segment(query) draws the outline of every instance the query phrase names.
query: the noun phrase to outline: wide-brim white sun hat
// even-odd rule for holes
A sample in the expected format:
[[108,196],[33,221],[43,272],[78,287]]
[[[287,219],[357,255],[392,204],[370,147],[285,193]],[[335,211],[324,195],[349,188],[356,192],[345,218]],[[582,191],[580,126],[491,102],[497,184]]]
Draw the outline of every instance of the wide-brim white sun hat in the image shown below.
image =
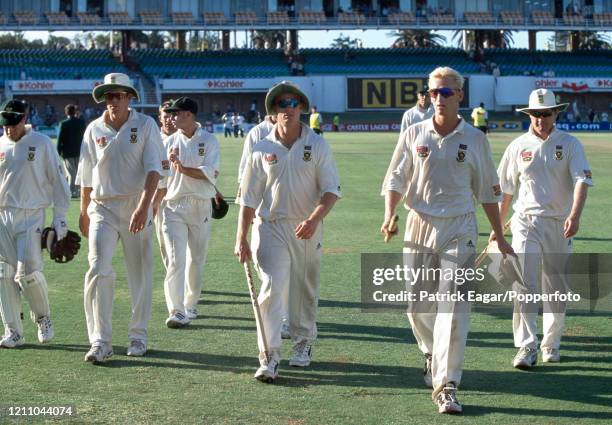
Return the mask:
[[92,95],[96,103],[100,103],[105,100],[104,95],[109,92],[115,91],[125,91],[133,94],[138,101],[139,97],[138,91],[134,87],[128,75],[121,73],[111,73],[104,76],[104,83],[97,86],[92,90]]
[[546,89],[537,89],[532,91],[529,97],[529,106],[521,109],[517,109],[517,111],[527,113],[531,111],[553,109],[560,111],[564,111],[570,103],[563,103],[557,104],[554,93],[550,90]]

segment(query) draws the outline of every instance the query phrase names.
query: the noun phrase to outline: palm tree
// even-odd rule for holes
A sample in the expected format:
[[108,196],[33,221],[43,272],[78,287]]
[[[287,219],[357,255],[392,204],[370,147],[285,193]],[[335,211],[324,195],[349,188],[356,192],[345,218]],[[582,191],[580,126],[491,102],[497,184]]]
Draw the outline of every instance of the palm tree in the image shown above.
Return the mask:
[[557,31],[548,41],[558,50],[568,50],[572,51],[578,49],[590,50],[597,49],[611,49],[612,45],[610,41],[610,37],[603,33],[592,31],[574,31],[570,32],[566,31]]
[[339,37],[335,38],[330,46],[330,47],[335,48],[357,48],[358,46],[359,40],[357,39],[351,39],[350,36],[345,36],[341,33]]
[[[505,30],[458,30],[454,32],[452,39],[453,39],[459,47],[467,47],[468,50],[485,47],[489,48],[494,47],[504,48],[509,47],[514,42],[513,37],[513,31]],[[464,31],[466,31],[467,45],[464,45]]]
[[418,48],[437,47],[441,47],[446,40],[446,37],[428,30],[398,30],[387,35],[391,37],[396,37],[392,47],[402,48],[411,47]]

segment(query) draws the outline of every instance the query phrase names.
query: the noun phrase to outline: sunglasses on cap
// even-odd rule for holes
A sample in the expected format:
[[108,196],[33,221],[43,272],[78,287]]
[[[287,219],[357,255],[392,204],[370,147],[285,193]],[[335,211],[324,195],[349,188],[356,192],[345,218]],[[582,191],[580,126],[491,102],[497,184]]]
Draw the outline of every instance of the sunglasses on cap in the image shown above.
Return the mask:
[[300,105],[300,101],[297,99],[292,98],[288,98],[286,99],[282,99],[277,102],[277,106],[284,109],[287,108],[296,108]]
[[546,110],[542,111],[530,111],[529,114],[530,115],[536,118],[545,117],[550,117],[553,115],[553,111],[549,110]]
[[440,88],[431,89],[430,88],[429,93],[431,97],[436,97],[440,95],[445,98],[449,98],[455,94],[455,90],[447,87],[442,87]]

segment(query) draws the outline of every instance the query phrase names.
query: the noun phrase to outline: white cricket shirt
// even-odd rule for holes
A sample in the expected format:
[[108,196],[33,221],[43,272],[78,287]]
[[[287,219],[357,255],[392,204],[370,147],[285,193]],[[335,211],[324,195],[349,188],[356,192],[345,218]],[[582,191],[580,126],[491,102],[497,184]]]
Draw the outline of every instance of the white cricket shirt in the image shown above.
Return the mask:
[[529,131],[517,138],[509,144],[499,165],[498,171],[502,191],[507,194],[514,195],[518,188],[518,193],[513,208],[515,212],[531,215],[562,218],[566,218],[570,212],[573,202],[574,185],[579,182],[592,186],[592,174],[582,145],[578,139],[563,131],[554,129],[546,141],[536,136],[530,127]]
[[475,200],[480,203],[497,203],[501,193],[495,168],[491,155],[489,143],[484,134],[467,123],[462,119],[454,130],[444,138],[435,131],[432,118],[409,127],[400,137],[384,180],[381,195],[385,195],[387,191],[396,191],[405,196],[405,206],[418,212],[432,216],[450,218],[470,213],[475,211]]
[[65,217],[70,201],[70,189],[56,149],[51,140],[46,136],[33,130],[30,125],[26,125],[26,132],[19,141],[15,142],[9,139],[5,133],[0,139],[0,207],[9,207],[27,209],[37,209],[46,208],[53,203],[55,216]]
[[285,219],[302,221],[308,217],[319,203],[323,194],[329,192],[341,198],[341,190],[337,170],[330,147],[326,141],[302,123],[301,135],[289,149],[276,139],[276,128],[272,129],[268,136],[256,144],[246,166],[241,186],[241,195],[240,204],[256,209],[258,216],[267,221]]
[[204,200],[214,198],[216,193],[214,185],[219,174],[220,151],[219,144],[215,136],[203,129],[198,122],[198,128],[190,139],[180,130],[167,138],[166,143],[168,158],[173,150],[178,149],[178,157],[184,167],[196,168],[202,171],[207,179],[196,179],[179,172],[171,165],[170,174],[165,183],[167,191],[164,201],[176,201],[186,196]]
[[147,174],[153,171],[163,176],[168,173],[169,166],[161,140],[159,128],[152,118],[143,114],[130,110],[129,118],[118,131],[107,125],[104,121],[107,111],[100,117],[89,124],[84,134],[76,182],[79,186],[92,188],[91,198],[99,200],[120,197],[132,197],[142,193]]
[[409,126],[428,119],[434,116],[435,110],[433,104],[430,104],[429,109],[423,110],[417,105],[407,110],[403,115],[401,123],[401,127],[400,132],[404,132]]
[[239,164],[238,175],[238,181],[239,185],[244,172],[244,169],[251,154],[253,146],[259,141],[263,139],[271,132],[274,127],[274,124],[266,119],[260,123],[249,131],[246,137],[244,142],[242,156]]

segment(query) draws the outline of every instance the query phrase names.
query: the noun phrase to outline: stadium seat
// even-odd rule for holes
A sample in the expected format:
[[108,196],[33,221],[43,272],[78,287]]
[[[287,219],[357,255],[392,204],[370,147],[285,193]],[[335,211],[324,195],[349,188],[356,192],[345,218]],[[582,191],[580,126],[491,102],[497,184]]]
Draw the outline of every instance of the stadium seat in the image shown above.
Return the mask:
[[301,24],[320,24],[326,22],[326,17],[324,11],[317,11],[301,10],[298,15],[298,22]]
[[241,25],[254,25],[257,21],[257,17],[254,11],[248,10],[244,10],[246,11],[236,11],[235,14],[235,20],[236,24]]
[[39,19],[37,15],[34,14],[34,12],[27,10],[23,10],[21,11],[14,11],[13,14],[19,26],[20,25],[36,25]]
[[478,25],[485,24],[489,24],[493,23],[493,18],[489,12],[464,12],[464,17],[468,24],[473,24]]
[[533,11],[532,14],[532,20],[534,24],[539,25],[553,25],[555,22],[554,18],[551,12],[549,11]]
[[225,22],[225,15],[221,12],[203,12],[203,17],[205,24],[210,25],[223,25]]
[[339,12],[338,15],[338,23],[342,24],[359,25],[365,24],[367,18],[363,14],[356,12]]
[[515,25],[515,24],[519,25],[523,25],[525,20],[524,19],[523,15],[518,11],[503,11],[499,14],[501,19],[504,24]]
[[162,17],[160,12],[156,10],[141,10],[139,14],[141,19],[142,24],[147,25],[159,25],[163,24],[164,20]]
[[415,18],[412,12],[397,12],[389,15],[388,19],[391,24],[398,25],[409,25],[415,23]]
[[112,25],[120,24],[118,25],[127,24],[131,24],[133,20],[126,11],[113,11],[115,12],[109,12],[108,15]]
[[81,25],[98,25],[101,23],[101,19],[99,15],[93,13],[81,12],[77,12],[77,16]]
[[267,12],[267,20],[268,24],[275,25],[282,24],[280,25],[289,23],[289,17],[287,11],[271,11]]
[[439,12],[435,12],[433,13],[428,15],[427,18],[428,22],[433,24],[444,25],[451,25],[455,23],[455,19],[453,15],[448,13]]
[[46,11],[45,15],[50,25],[65,25],[69,23],[69,17],[62,11],[58,12],[54,12]]
[[586,22],[583,16],[574,12],[564,12],[563,15],[563,22],[567,25],[582,25]]
[[190,12],[173,12],[171,13],[172,21],[173,23],[179,25],[190,25],[194,23],[194,17],[192,13]]

